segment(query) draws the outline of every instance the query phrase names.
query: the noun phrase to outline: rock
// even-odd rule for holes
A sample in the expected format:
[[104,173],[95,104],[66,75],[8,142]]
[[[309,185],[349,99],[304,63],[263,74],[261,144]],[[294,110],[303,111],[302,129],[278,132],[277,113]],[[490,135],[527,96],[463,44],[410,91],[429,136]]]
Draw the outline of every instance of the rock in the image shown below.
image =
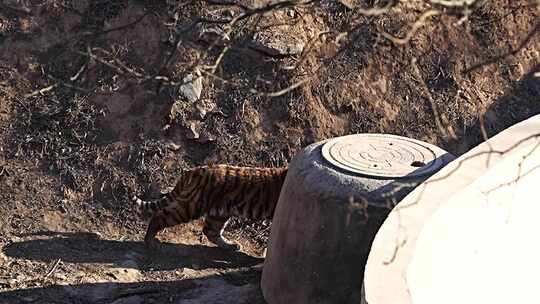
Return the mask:
[[136,282],[138,279],[140,275],[140,271],[136,269],[130,268],[115,268],[106,273],[106,274],[110,276],[115,279],[116,282]]
[[183,79],[183,83],[180,87],[180,91],[183,96],[190,102],[195,102],[200,98],[202,91],[202,77],[197,70],[194,74],[190,74],[186,75]]
[[191,121],[188,126],[187,129],[186,137],[189,139],[199,139],[200,137],[199,131],[200,127],[200,122],[195,121]]
[[267,31],[262,32],[256,33],[251,44],[250,43],[250,47],[263,53],[270,56],[282,56],[295,55],[299,54],[303,51],[305,44],[296,37],[291,33],[287,33],[279,34],[273,32]]
[[194,269],[185,267],[181,269],[181,271],[182,275],[186,278],[190,278],[197,277],[198,275],[198,271]]

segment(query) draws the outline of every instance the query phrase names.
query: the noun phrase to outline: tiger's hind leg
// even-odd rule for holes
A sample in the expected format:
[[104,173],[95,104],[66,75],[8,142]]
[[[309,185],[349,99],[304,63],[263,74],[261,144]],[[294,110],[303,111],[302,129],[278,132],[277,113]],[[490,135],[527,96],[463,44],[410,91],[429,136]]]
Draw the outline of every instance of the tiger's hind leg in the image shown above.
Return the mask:
[[204,222],[203,233],[208,239],[210,241],[215,244],[219,247],[231,250],[239,250],[240,246],[224,238],[222,234],[227,223],[229,219],[228,217],[211,216],[209,215],[205,217]]

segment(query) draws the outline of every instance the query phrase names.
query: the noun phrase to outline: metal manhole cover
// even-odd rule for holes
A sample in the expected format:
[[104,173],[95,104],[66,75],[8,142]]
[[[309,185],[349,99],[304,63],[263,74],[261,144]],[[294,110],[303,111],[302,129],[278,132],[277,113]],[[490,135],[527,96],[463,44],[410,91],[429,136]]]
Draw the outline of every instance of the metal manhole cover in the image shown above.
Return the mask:
[[385,178],[392,178],[415,177],[431,173],[441,168],[443,161],[440,157],[448,152],[433,145],[420,141],[400,136],[385,134],[356,134],[336,138],[329,141],[323,145],[322,150],[323,157],[332,164],[338,167],[348,171],[374,177]]

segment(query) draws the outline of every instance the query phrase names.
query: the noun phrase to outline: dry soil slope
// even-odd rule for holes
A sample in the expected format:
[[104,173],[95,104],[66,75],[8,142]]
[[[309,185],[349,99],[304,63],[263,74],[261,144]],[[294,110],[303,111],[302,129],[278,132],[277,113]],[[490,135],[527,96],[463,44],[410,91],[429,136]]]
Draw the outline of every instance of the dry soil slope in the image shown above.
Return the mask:
[[[540,112],[538,76],[540,60],[538,45],[538,8],[535,1],[496,0],[483,2],[461,23],[462,11],[429,5],[421,1],[402,1],[381,15],[366,16],[335,1],[318,1],[305,6],[280,5],[262,15],[256,9],[251,16],[237,20],[227,40],[216,43],[215,33],[228,30],[225,24],[242,13],[242,5],[211,5],[207,2],[149,1],[50,1],[43,5],[24,7],[16,1],[4,1],[0,10],[0,247],[0,297],[31,302],[40,299],[64,302],[94,301],[93,295],[103,295],[101,302],[148,299],[172,300],[205,297],[210,302],[215,289],[222,298],[261,299],[257,289],[258,271],[250,269],[265,243],[269,227],[256,222],[235,221],[227,233],[244,245],[247,254],[227,254],[201,241],[199,223],[181,226],[164,233],[161,238],[172,243],[157,258],[146,255],[139,242],[145,229],[126,200],[130,192],[153,196],[174,183],[175,175],[184,167],[208,163],[277,166],[287,162],[299,148],[317,140],[357,132],[388,132],[425,140],[458,154],[481,141],[480,116],[485,113],[485,130],[489,136],[516,122]],[[189,73],[194,73],[194,62],[204,67],[200,102],[192,102],[179,92],[179,82]],[[405,37],[422,13],[435,8],[443,13],[427,19],[406,44],[396,44],[387,36]],[[475,64],[515,50],[494,63],[468,72]],[[268,96],[300,81],[302,85],[277,97]],[[358,6],[385,5],[390,1],[358,1]],[[241,4],[252,6],[265,4],[254,1]],[[160,79],[145,79],[150,75],[161,75]],[[64,288],[61,284],[75,284],[74,288]]]

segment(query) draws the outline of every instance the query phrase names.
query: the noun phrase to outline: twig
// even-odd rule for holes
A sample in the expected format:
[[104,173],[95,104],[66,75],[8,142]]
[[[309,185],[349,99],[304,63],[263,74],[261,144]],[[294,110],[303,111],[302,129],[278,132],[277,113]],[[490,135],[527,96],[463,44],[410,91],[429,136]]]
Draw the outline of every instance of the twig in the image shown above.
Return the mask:
[[52,90],[57,87],[58,84],[54,84],[37,90],[31,93],[24,95],[25,98],[33,97],[38,95],[42,95],[47,92]]
[[[115,58],[111,59],[117,64],[119,68],[124,69],[124,70],[138,78],[142,78],[145,76],[144,75],[134,70],[126,65],[126,64]],[[94,50],[98,50],[107,55],[111,55],[111,53],[103,48],[96,47],[92,49]]]
[[[43,95],[43,93],[50,91],[57,87],[60,84],[67,87],[81,91],[87,93],[93,90],[91,89],[85,89],[66,82],[60,80],[50,75],[47,75],[47,79],[48,78],[52,80],[57,82],[56,83],[40,89],[28,94],[24,95],[25,98],[33,97],[39,95]],[[71,81],[76,81],[80,76],[85,69],[87,64],[86,63],[81,66],[81,67],[75,75],[71,77],[70,78]]]
[[433,16],[435,16],[441,14],[441,12],[437,10],[429,10],[425,12],[424,12],[412,26],[411,30],[409,30],[403,38],[394,37],[394,36],[386,32],[381,32],[382,36],[386,38],[396,44],[400,45],[407,44],[409,41],[418,30],[421,27],[425,24],[427,19]]
[[88,89],[77,86],[61,80],[50,75],[47,75],[47,79],[48,78],[57,82],[55,85],[61,84],[60,85],[73,89],[86,93],[93,91],[93,89]]
[[250,92],[256,94],[260,96],[273,97],[278,97],[283,95],[301,86],[313,78],[311,77],[307,77],[302,80],[291,85],[283,89],[277,91],[271,92],[261,92],[255,89],[251,89]]
[[55,272],[61,261],[61,259],[57,259],[50,271],[43,277],[42,281],[46,280],[49,277]]
[[417,63],[417,59],[415,57],[410,61],[414,72],[419,79],[418,82],[421,82],[424,91],[427,98],[430,103],[431,108],[433,112],[435,123],[440,132],[444,136],[449,136],[455,139],[455,134],[451,134],[444,126],[436,104],[432,95],[426,82],[423,78],[420,70]]
[[81,66],[81,67],[75,75],[71,77],[70,78],[71,81],[76,81],[80,76],[85,69],[87,65],[87,63],[86,63]]

